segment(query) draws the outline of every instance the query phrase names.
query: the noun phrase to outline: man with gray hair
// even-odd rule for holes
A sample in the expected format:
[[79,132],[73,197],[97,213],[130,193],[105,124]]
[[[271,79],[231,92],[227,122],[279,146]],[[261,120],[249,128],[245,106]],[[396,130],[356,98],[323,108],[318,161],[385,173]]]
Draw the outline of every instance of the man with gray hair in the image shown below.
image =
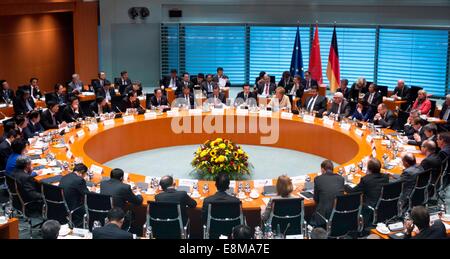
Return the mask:
[[83,87],[84,85],[82,81],[81,82],[80,77],[78,74],[74,74],[73,73],[72,78],[71,82],[68,84],[68,88],[66,92],[75,94],[80,93],[83,91]]
[[402,200],[404,205],[407,205],[406,202],[410,195],[414,187],[416,182],[416,178],[419,173],[423,171],[423,167],[420,165],[416,163],[416,157],[411,153],[407,153],[402,156],[402,163],[405,169],[403,171],[400,177],[400,180],[404,182],[403,189],[403,195]]
[[[18,190],[23,199],[25,203],[31,202],[35,203],[36,202],[40,202],[42,198],[40,191],[34,179],[31,175],[32,171],[31,159],[26,156],[19,156],[16,161],[16,166],[12,174],[13,178],[17,181]],[[32,206],[37,209],[42,205],[40,203],[38,207]],[[30,206],[27,206],[27,210],[28,210]]]
[[340,117],[348,117],[350,114],[350,106],[348,102],[344,97],[343,93],[341,92],[336,92],[334,95],[333,100],[331,106],[328,110],[323,113],[323,115],[337,114]]
[[446,97],[445,102],[443,103],[441,111],[439,115],[439,118],[445,121],[446,121],[446,123],[439,126],[447,130],[445,131],[450,130],[450,94],[447,94]]
[[267,74],[265,74],[263,78],[263,82],[259,83],[257,87],[258,93],[260,95],[264,97],[270,97],[275,91],[276,87],[275,83],[272,83],[271,80],[270,76]]

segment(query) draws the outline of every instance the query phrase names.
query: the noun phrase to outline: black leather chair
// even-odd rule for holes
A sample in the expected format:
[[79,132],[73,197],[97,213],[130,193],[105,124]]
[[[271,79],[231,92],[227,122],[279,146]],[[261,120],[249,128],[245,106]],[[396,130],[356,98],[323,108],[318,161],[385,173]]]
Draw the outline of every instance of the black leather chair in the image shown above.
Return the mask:
[[388,93],[388,86],[378,85],[377,84],[377,88],[379,92],[380,92],[383,97],[387,97]]
[[433,117],[434,117],[435,112],[436,108],[436,101],[434,100],[430,100],[431,104],[430,112],[429,112],[428,116]]
[[397,119],[394,125],[394,129],[398,131],[402,131],[404,130],[404,126],[406,123],[410,114],[409,112],[401,111],[403,110],[398,110],[397,115]]
[[289,235],[299,235],[305,233],[304,228],[305,224],[304,219],[304,202],[303,198],[285,198],[281,199],[272,199],[272,210],[268,219],[267,223],[271,224],[272,228],[274,232],[278,229],[284,234]]
[[164,239],[185,239],[189,238],[187,229],[189,225],[189,220],[184,227],[182,217],[181,211],[180,203],[163,202],[156,202],[152,201],[148,203],[147,212],[147,228],[151,228],[151,232],[152,236],[149,238]]
[[204,227],[204,239],[218,239],[221,235],[230,236],[232,231],[233,227],[244,224],[244,218],[242,210],[242,204],[239,200],[239,202],[214,202],[209,204],[208,209],[207,223]]
[[430,185],[431,181],[431,168],[420,173],[416,176],[416,183],[409,197],[408,198],[408,211],[412,211],[411,210],[414,206],[418,206],[420,205],[425,206],[427,203],[429,198],[428,195],[428,189]]
[[447,170],[448,157],[444,157],[441,162],[441,166],[440,170],[436,171],[432,171],[432,173],[430,185],[428,191],[429,189],[429,199],[435,201],[439,199],[439,194],[440,188],[442,185],[441,183],[445,174]]
[[445,155],[442,160],[442,168],[441,173],[438,180],[437,180],[435,188],[435,192],[437,196],[437,199],[445,203],[445,196],[446,190],[449,184],[449,179],[450,175],[449,170],[449,158]]
[[382,186],[381,193],[376,205],[375,208],[369,207],[373,212],[374,217],[373,218],[372,224],[375,225],[378,223],[387,223],[391,221],[400,217],[401,215],[400,198],[402,197],[403,187],[403,181],[395,181]]
[[85,195],[85,208],[86,214],[84,224],[85,222],[84,228],[88,228],[91,232],[94,221],[99,221],[103,226],[105,223],[105,219],[107,218],[108,212],[113,208],[113,203],[112,196],[91,192],[86,194]]
[[[9,196],[6,185],[6,178],[5,171],[3,170],[1,171],[0,172],[0,204],[3,212],[5,212],[6,208],[6,207],[9,203]],[[4,187],[6,189],[1,189]]]

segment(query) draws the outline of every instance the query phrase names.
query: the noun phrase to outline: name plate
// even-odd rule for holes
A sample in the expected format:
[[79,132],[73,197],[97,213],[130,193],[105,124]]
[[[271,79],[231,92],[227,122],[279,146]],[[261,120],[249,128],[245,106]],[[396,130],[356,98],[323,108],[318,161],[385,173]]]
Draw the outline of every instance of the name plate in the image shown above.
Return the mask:
[[90,168],[90,171],[94,173],[94,174],[101,175],[103,171],[103,168],[100,166],[93,164],[92,164]]
[[167,116],[170,117],[174,117],[179,116],[179,111],[177,110],[169,110],[171,111],[167,111]]
[[247,116],[249,113],[247,109],[237,109],[236,111],[236,115],[245,116]]
[[272,186],[273,184],[273,180],[271,179],[264,179],[262,180],[255,180],[253,181],[254,185],[254,188],[260,188],[266,186]]
[[157,116],[155,112],[149,112],[144,114],[144,119],[147,120],[152,119],[156,119]]
[[89,131],[92,131],[90,132],[98,130],[98,124],[89,124],[88,127]]
[[351,169],[355,167],[355,164],[351,164],[346,166],[345,165],[344,170],[347,174],[348,173],[352,170]]
[[229,188],[233,190],[236,188],[236,182],[237,181],[234,180],[230,181],[230,183]]
[[272,111],[268,111],[263,110],[259,111],[259,117],[272,117]]
[[72,136],[69,138],[69,142],[70,144],[74,144],[75,140],[75,138],[76,137]]
[[370,134],[368,137],[367,135],[366,141],[370,144],[372,142],[373,138]]
[[194,185],[194,184],[198,183],[198,180],[186,179],[179,179],[178,184],[178,186],[186,186],[193,187]]
[[375,158],[377,155],[376,149],[373,149],[372,154],[373,157]]
[[341,127],[340,128],[346,131],[349,131],[351,127],[351,124],[344,123],[346,124],[341,124]]
[[293,117],[293,113],[285,112],[281,112],[281,118],[286,119],[290,119],[291,121]]
[[114,126],[115,124],[115,123],[114,119],[108,119],[110,120],[105,120],[103,123],[104,126]]
[[294,176],[296,177],[291,177],[292,182],[295,186],[295,184],[300,184],[305,182],[306,180],[306,176]]
[[133,122],[135,119],[133,115],[127,115],[129,116],[124,116],[123,118],[123,122],[126,123]]
[[359,129],[355,129],[355,134],[361,137],[362,137],[364,133],[365,132]]
[[303,119],[304,121],[305,122],[310,123],[314,123],[315,117],[311,115],[304,115]]
[[331,127],[335,126],[334,125],[334,121],[329,119],[324,119],[323,121],[323,125]]
[[225,110],[223,109],[212,109],[211,112],[212,115],[223,115],[225,114]]
[[202,110],[200,109],[189,109],[189,115],[193,116],[197,116],[202,115]]
[[80,138],[84,136],[85,134],[84,130],[82,130],[84,129],[80,130],[77,132],[77,136]]
[[71,159],[73,156],[72,152],[69,150],[67,150],[66,155],[67,159]]

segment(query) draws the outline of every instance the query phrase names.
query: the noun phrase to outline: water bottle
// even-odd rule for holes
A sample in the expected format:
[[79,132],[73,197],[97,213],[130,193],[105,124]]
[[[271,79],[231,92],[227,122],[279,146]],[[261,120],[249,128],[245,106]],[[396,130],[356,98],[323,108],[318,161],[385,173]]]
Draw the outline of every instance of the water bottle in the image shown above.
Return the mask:
[[95,229],[101,227],[101,223],[98,221],[94,221],[92,229]]
[[263,236],[263,234],[260,227],[258,226],[255,227],[254,238],[257,239],[261,239],[265,238]]
[[203,191],[205,194],[209,193],[209,186],[206,182],[203,186]]
[[273,239],[273,234],[272,227],[270,223],[266,223],[265,232],[265,239]]
[[146,234],[145,232],[146,238],[150,239],[153,238],[152,229],[151,225],[150,227],[149,225],[146,230]]

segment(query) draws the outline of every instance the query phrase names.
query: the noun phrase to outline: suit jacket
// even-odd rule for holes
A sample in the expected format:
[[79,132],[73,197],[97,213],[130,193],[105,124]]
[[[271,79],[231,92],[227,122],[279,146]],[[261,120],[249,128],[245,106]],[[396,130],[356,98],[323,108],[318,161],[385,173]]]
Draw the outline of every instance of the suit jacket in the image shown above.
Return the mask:
[[302,79],[302,85],[305,86],[305,89],[309,89],[313,86],[318,86],[318,82],[316,80],[312,79],[309,81],[305,80],[307,79]]
[[61,106],[62,105],[66,105],[69,99],[69,96],[70,95],[66,94],[59,95],[55,92],[48,97],[50,97],[48,101],[46,98],[46,102],[52,101],[57,103]]
[[369,105],[369,100],[370,94],[371,93],[367,92],[364,97],[363,100],[363,105],[367,108],[369,108],[373,110],[374,111],[376,111],[379,104],[381,104],[383,101],[382,96],[379,92],[375,92],[373,98],[372,97],[372,101]]
[[93,239],[133,239],[133,234],[124,230],[120,229],[117,225],[110,223],[102,227],[96,228],[92,230]]
[[[89,106],[89,110],[92,116],[95,116],[100,114],[99,112],[99,108],[97,102],[92,102]],[[111,108],[108,104],[103,107],[103,113],[108,113],[112,112],[112,110]]]
[[197,206],[197,202],[193,199],[184,191],[179,191],[174,188],[169,188],[165,191],[160,193],[155,196],[155,201],[158,202],[173,202],[179,204],[180,204],[183,222],[185,226],[186,225],[187,219],[187,208],[194,208]]
[[30,92],[30,94],[34,97],[32,98],[39,99],[43,97],[43,95],[39,89],[33,88],[33,90],[30,88],[32,88],[31,85],[26,85],[20,88],[22,88],[23,89],[29,92]]
[[331,212],[333,208],[334,201],[337,195],[343,194],[344,190],[344,178],[341,176],[330,171],[318,176],[314,180],[314,200],[316,203],[316,211],[320,214],[327,219],[330,217]]
[[70,210],[74,210],[76,208],[83,205],[84,201],[84,195],[89,192],[87,187],[86,182],[83,178],[79,176],[74,173],[69,173],[61,178],[59,185],[63,190],[66,201]]
[[349,100],[350,92],[350,90],[347,86],[344,91],[340,88],[337,89],[336,92],[341,92],[344,96],[345,99]]
[[[314,104],[314,106],[313,110],[318,112],[316,116],[321,117],[324,111],[326,111],[327,105],[327,98],[323,96],[317,95],[317,98]],[[307,109],[311,100],[312,100],[313,96],[310,96],[305,102],[303,105],[304,108]]]
[[442,222],[441,220],[436,220],[431,226],[421,230],[418,234],[413,237],[409,236],[405,236],[405,239],[410,239],[408,238],[415,239],[446,239],[447,237],[447,232],[445,226]]
[[288,77],[286,81],[285,78],[281,78],[281,79],[278,84],[278,86],[280,86],[286,89],[288,89],[292,88],[293,82],[293,77],[289,77],[289,79]]
[[[350,106],[348,102],[344,99],[341,104],[341,108],[339,114],[339,116],[348,117],[350,114]],[[330,109],[326,112],[329,114],[334,113],[332,114],[337,114],[338,112],[339,106],[337,103],[333,102],[332,103]]]
[[[217,97],[220,102],[224,104],[226,104],[226,99],[224,93],[219,93],[218,97]],[[214,96],[211,92],[211,94],[208,94],[207,98],[209,99],[213,99],[214,101]]]
[[14,103],[13,101],[14,110],[15,114],[26,114],[35,108],[35,104],[33,99],[31,96],[28,98],[28,102],[32,109],[31,110],[29,109],[28,108],[25,101],[21,98],[16,97]]
[[228,194],[225,192],[219,192],[219,191],[214,194],[204,199],[203,203],[202,212],[202,222],[205,223],[207,222],[208,211],[208,207],[210,203],[217,202],[239,202],[241,201],[237,198]]
[[100,183],[100,193],[103,194],[109,195],[113,197],[113,203],[114,207],[120,207],[125,210],[125,206],[126,202],[138,205],[142,204],[143,199],[141,195],[135,195],[131,189],[130,185],[121,182],[121,181],[111,178],[110,180],[104,181]]
[[40,133],[44,131],[44,129],[40,122],[36,123],[34,126],[31,120],[28,124],[28,125],[24,130],[24,137],[25,139],[32,138]]
[[80,92],[84,91],[84,86],[83,82],[76,83],[76,84],[72,81],[68,83],[67,91],[68,93],[72,93],[75,89],[79,91]]
[[41,118],[40,122],[43,127],[45,130],[54,129],[58,129],[58,126],[61,121],[58,117],[56,113],[54,116],[54,121],[53,121],[51,113],[49,109],[48,109],[41,113]]
[[[450,109],[450,106],[449,106],[444,102],[442,106],[442,108],[440,112],[439,117],[440,119],[444,119],[444,115],[445,115],[447,109]],[[450,124],[450,114],[447,119],[447,124]]]
[[[206,80],[202,82],[201,86],[202,90],[206,95],[212,93],[213,91],[213,87],[218,84],[217,83],[213,81],[211,82],[207,82]],[[211,85],[211,89],[209,89],[209,84]]]
[[358,102],[360,93],[361,94],[364,94],[368,92],[368,88],[365,86],[361,88],[357,88],[356,83],[354,83],[351,88],[349,94],[349,101],[354,102]]
[[182,79],[179,84],[178,86],[177,84],[177,90],[176,88],[175,94],[181,94],[182,92],[183,87],[186,85],[188,86],[191,91],[192,94],[194,89],[194,84],[190,81],[186,82],[185,83]]
[[22,170],[16,169],[15,168],[12,174],[12,175],[15,179],[17,183],[19,191],[21,195],[24,202],[36,201],[42,199],[42,196],[39,187],[37,183],[31,175]]
[[375,125],[381,125],[383,129],[384,128],[391,128],[394,124],[396,119],[394,114],[391,110],[387,110],[386,115],[385,113],[384,117],[379,120],[374,120]]
[[67,105],[64,109],[62,115],[63,122],[64,121],[68,123],[73,122],[75,122],[77,119],[85,117],[81,109],[81,107],[79,107],[78,111],[80,112],[76,113],[75,112],[70,105]]
[[[160,81],[160,85],[162,85],[166,88],[169,88],[170,86],[171,78],[170,76],[166,76],[161,80]],[[175,84],[177,87],[178,89],[178,85],[179,86],[181,82],[179,81],[181,81],[177,76],[175,79]]]
[[245,95],[243,91],[241,91],[237,96],[235,100],[235,105],[239,105],[246,101],[247,101],[247,99],[253,98],[255,101],[256,104],[258,99],[256,93],[251,91],[251,93],[250,91],[246,100]]
[[[193,93],[191,93],[189,94],[189,98],[190,108],[192,109],[194,108],[195,100]],[[177,98],[182,98],[184,101],[185,99],[184,93],[183,95],[182,93],[178,95]]]
[[[420,132],[416,132],[416,131],[411,135],[408,136],[409,139],[408,142],[409,145],[414,145],[421,146],[422,142],[428,138],[426,137],[424,127],[421,127],[419,131]],[[418,141],[414,140],[414,133],[418,133],[421,139],[421,141]]]
[[123,81],[122,78],[115,78],[114,85],[119,89],[119,93],[122,95],[124,95],[125,89],[130,85],[132,85],[132,81],[129,79]]
[[363,201],[366,206],[370,206],[374,208],[380,196],[382,187],[385,184],[389,183],[389,179],[388,175],[379,173],[380,174],[367,174],[366,176],[362,177],[359,184],[353,188],[347,185],[345,186],[345,190],[347,193],[358,192],[363,192]]
[[[229,78],[227,75],[223,74],[222,77],[223,79],[227,79],[226,85],[224,86],[229,87],[231,86],[231,84]],[[213,81],[217,83],[219,83],[219,79],[218,75],[214,75],[213,77]]]
[[[150,104],[155,107],[163,106],[167,106],[169,105],[167,97],[163,95],[162,97],[161,95],[161,98],[159,102],[158,101],[156,97],[157,96],[152,96],[150,100]],[[151,107],[147,107],[148,109]]]
[[417,174],[423,171],[423,169],[421,165],[417,164],[408,168],[404,169],[401,175],[400,180],[404,182],[403,189],[403,195],[402,200],[405,201],[410,195],[415,185],[416,181]]
[[92,80],[92,86],[95,92],[96,92],[106,84],[110,84],[110,81],[106,79],[105,79],[102,83],[100,79],[94,79],[96,80]]
[[[258,94],[262,95],[266,93],[264,92],[265,88],[265,81],[264,83],[258,84],[257,88]],[[269,86],[269,95],[273,95],[275,91],[276,87],[277,86],[273,83],[270,83]]]
[[[296,89],[298,90],[295,90],[294,96],[298,98],[302,98],[302,97],[304,93],[305,88],[304,86],[300,84],[298,88]],[[293,84],[288,87],[290,88],[286,88],[286,93],[287,95],[291,95],[292,89],[294,86]]]
[[10,102],[14,101],[15,98],[14,91],[10,89],[6,89],[8,90],[0,90],[0,103],[6,103],[6,101]]
[[4,140],[0,145],[0,170],[5,170],[6,164],[7,161],[12,152],[11,144],[8,141]]
[[[102,87],[95,89],[95,90],[97,98],[98,96],[102,96],[102,97],[106,98],[106,96],[107,92],[105,91],[104,87]],[[116,93],[113,87],[110,87],[108,90],[109,94],[111,98],[111,101],[116,95]]]
[[126,97],[122,99],[122,112],[126,112],[126,110],[130,108],[134,108],[137,109],[139,114],[141,114],[145,113],[145,111],[143,107],[141,107],[139,99],[136,99],[136,101],[132,102],[127,98],[129,97]]
[[440,173],[442,162],[442,161],[440,157],[437,153],[433,153],[435,154],[431,154],[424,159],[422,161],[420,165],[421,165],[424,170],[426,170],[431,169],[432,173],[432,183],[434,184],[436,181]]
[[410,88],[405,85],[401,90],[397,87],[396,86],[393,92],[393,95],[397,95],[397,96],[402,98],[402,100],[405,100],[410,101]]

